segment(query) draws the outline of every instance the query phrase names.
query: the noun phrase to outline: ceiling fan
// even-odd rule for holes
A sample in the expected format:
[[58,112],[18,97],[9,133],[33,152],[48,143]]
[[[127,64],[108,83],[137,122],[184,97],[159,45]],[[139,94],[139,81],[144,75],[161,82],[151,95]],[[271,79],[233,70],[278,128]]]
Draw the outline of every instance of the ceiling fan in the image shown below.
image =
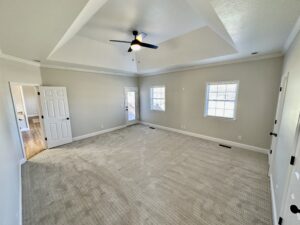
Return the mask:
[[134,36],[134,40],[130,42],[130,41],[113,40],[109,40],[112,42],[127,43],[131,44],[128,50],[128,52],[137,51],[141,49],[141,47],[144,47],[153,49],[157,49],[158,47],[158,46],[142,42],[143,38],[147,37],[145,33],[140,33],[139,35],[138,31],[134,30],[132,33]]

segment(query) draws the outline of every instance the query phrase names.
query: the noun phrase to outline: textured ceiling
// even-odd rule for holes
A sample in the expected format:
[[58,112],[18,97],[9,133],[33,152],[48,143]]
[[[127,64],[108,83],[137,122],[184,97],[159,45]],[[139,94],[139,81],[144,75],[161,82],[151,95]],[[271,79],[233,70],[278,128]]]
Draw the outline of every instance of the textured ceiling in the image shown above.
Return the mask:
[[[43,64],[62,65],[69,65],[81,68],[106,71],[136,74],[150,74],[168,70],[168,68],[177,68],[245,58],[251,56],[251,52],[257,52],[261,55],[280,54],[300,14],[300,0],[163,0],[81,0],[43,1],[29,0],[25,2],[6,0],[1,0],[0,5],[0,48],[4,53],[30,60],[37,59],[41,60]],[[160,45],[158,50],[143,49],[139,52],[127,53],[129,45],[108,42],[111,39],[132,40],[131,32],[135,29],[149,34],[143,41]]]

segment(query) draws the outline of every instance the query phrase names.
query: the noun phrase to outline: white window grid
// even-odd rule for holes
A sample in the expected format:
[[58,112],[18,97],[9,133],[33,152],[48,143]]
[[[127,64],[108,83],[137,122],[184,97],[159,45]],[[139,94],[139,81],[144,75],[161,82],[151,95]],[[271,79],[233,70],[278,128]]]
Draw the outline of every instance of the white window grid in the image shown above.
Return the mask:
[[206,86],[205,112],[203,116],[210,117],[223,118],[227,119],[231,119],[236,120],[237,101],[239,85],[239,81],[222,81],[220,82],[208,82]]
[[[156,111],[165,111],[165,93],[166,89],[165,86],[154,86],[150,88],[150,100],[151,110]],[[155,89],[162,89],[164,90],[160,93],[155,93]],[[155,105],[155,103],[156,102],[159,104]]]

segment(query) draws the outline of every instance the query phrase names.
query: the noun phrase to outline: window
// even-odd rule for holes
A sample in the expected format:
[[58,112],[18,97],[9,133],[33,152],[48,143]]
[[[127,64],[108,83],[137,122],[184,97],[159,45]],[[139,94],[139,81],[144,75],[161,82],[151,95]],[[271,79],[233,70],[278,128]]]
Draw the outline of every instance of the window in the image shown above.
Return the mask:
[[233,81],[231,82],[224,82],[208,83],[207,86],[206,95],[205,116],[209,116],[220,117],[226,118],[235,119],[237,98],[238,86],[238,81]]
[[159,87],[152,87],[151,90],[151,110],[164,111],[165,111],[165,87],[163,86]]

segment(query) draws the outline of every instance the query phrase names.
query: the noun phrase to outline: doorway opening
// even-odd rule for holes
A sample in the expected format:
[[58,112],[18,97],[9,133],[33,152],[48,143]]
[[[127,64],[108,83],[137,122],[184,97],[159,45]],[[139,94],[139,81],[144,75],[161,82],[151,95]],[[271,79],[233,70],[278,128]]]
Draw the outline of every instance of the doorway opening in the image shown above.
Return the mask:
[[136,87],[126,87],[125,90],[125,109],[126,123],[127,125],[131,125],[137,123],[138,119],[138,113],[139,115],[138,108],[138,88]]
[[40,111],[40,104],[38,96],[37,85],[11,83],[10,86],[13,103],[14,106],[18,129],[23,150],[24,159],[29,159],[42,151],[46,149],[45,140],[43,130],[43,125],[41,120]]

